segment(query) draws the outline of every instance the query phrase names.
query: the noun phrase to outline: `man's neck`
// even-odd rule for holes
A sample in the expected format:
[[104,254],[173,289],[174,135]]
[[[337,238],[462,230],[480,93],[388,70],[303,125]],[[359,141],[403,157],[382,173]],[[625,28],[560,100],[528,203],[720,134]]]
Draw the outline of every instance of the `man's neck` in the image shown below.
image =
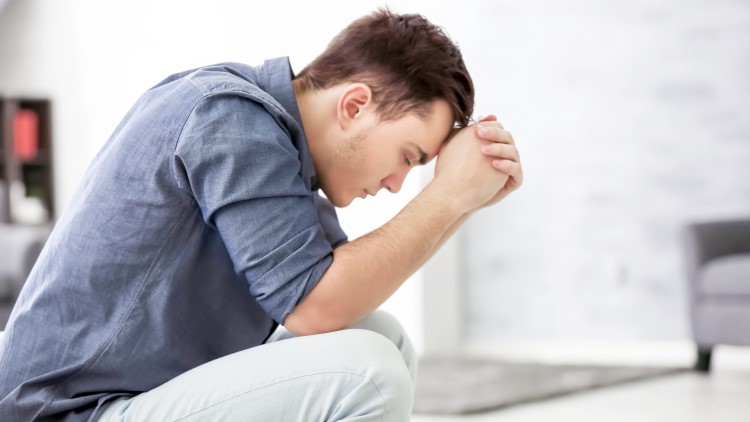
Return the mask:
[[335,101],[335,98],[331,98],[330,90],[317,90],[309,89],[303,91],[300,87],[299,80],[293,80],[292,83],[303,126],[316,172],[320,176],[320,169],[331,164],[327,161],[332,156],[328,152],[329,148],[328,141],[330,137],[329,131],[332,124],[334,124],[335,117],[330,115],[333,109],[335,113],[335,104],[331,105],[331,100]]

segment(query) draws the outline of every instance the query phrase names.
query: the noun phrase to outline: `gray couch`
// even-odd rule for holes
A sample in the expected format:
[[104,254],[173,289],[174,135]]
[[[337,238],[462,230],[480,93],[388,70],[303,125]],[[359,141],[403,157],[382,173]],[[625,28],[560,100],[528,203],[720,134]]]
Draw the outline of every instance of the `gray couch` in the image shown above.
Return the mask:
[[693,339],[697,349],[696,371],[710,372],[712,350],[719,344],[729,345],[750,346],[750,219],[734,220],[694,223],[686,226],[684,234],[686,258],[689,286],[690,313]]

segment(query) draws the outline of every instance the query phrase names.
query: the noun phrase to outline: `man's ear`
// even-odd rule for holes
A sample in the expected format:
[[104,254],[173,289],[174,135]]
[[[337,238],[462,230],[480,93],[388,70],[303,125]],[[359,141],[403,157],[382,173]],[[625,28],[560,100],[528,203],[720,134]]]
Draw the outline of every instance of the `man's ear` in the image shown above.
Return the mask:
[[368,85],[360,83],[354,83],[346,86],[339,98],[337,105],[337,119],[341,128],[345,130],[349,128],[354,121],[362,116],[362,112],[372,105],[372,92]]

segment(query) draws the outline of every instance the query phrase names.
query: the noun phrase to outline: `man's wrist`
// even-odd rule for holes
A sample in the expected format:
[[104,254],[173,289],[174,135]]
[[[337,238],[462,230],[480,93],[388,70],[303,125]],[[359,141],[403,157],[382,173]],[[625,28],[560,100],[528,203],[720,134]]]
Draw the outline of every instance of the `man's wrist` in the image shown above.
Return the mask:
[[422,193],[433,199],[431,201],[439,206],[446,212],[450,214],[453,220],[457,220],[461,218],[465,215],[469,214],[474,211],[466,207],[466,205],[459,195],[451,192],[434,179],[423,189]]

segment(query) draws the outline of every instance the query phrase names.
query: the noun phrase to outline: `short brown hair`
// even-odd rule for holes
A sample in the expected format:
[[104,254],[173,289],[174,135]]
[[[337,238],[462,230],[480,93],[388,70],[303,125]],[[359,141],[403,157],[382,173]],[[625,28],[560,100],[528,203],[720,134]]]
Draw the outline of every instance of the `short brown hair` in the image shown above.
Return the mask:
[[325,51],[299,73],[297,77],[301,90],[323,89],[345,82],[359,82],[367,84],[372,91],[380,117],[385,120],[399,117],[411,111],[425,117],[433,100],[444,99],[450,104],[456,125],[463,127],[470,122],[474,104],[474,89],[472,80],[465,66],[459,49],[438,26],[433,25],[423,16],[416,14],[398,15],[385,8],[356,20],[348,26],[331,41]]

